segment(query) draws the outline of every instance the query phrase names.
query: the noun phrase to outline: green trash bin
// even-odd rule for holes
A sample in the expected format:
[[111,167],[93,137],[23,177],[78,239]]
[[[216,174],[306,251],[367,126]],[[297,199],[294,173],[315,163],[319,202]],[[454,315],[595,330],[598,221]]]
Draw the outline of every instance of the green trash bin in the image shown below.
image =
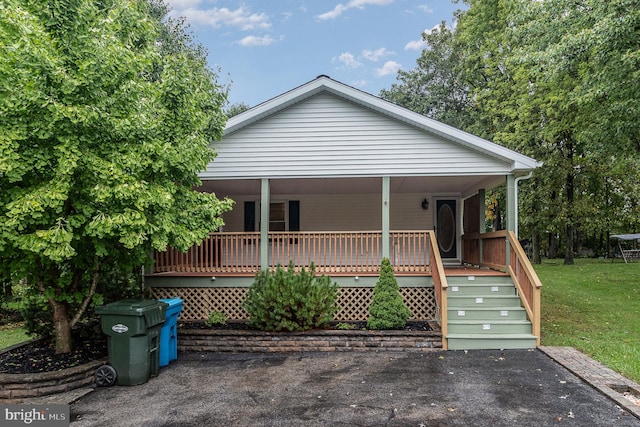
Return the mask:
[[101,326],[103,333],[107,334],[109,361],[110,366],[101,367],[96,372],[96,380],[99,385],[111,385],[114,381],[119,385],[135,385],[147,382],[151,376],[157,376],[159,368],[159,332],[165,320],[166,309],[169,304],[155,300],[122,300],[96,308],[96,314],[101,315]]

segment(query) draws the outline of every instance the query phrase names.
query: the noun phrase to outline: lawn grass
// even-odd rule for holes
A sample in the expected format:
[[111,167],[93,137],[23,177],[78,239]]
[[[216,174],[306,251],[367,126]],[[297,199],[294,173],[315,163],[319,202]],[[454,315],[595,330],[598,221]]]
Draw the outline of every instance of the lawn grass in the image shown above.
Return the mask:
[[542,265],[534,266],[542,282],[541,329],[541,345],[574,347],[630,379],[640,382],[640,261],[627,264],[619,260],[577,259],[574,266],[564,266],[561,260],[545,260]]
[[0,350],[26,341],[30,341],[31,337],[27,335],[25,331],[21,322],[19,323],[15,323],[3,325],[0,325]]

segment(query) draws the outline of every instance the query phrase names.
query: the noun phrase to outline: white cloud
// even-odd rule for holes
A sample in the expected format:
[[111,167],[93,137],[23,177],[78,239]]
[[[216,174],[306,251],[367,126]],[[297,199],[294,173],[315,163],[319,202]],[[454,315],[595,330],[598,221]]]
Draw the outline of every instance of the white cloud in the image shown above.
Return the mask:
[[258,46],[267,46],[272,44],[275,40],[268,35],[263,37],[251,36],[247,36],[237,42],[237,44],[245,47]]
[[392,3],[395,0],[350,0],[345,4],[339,3],[330,11],[316,16],[318,19],[323,20],[334,19],[338,17],[347,10],[355,8],[360,9],[364,9],[368,5],[384,5]]
[[352,86],[357,88],[361,88],[366,86],[368,82],[366,80],[362,79],[361,80],[357,80],[352,82]]
[[[200,9],[196,7],[191,6],[184,8],[176,8],[169,14],[172,16],[185,16],[190,23],[217,28],[225,26],[230,27],[235,27],[246,31],[260,29],[267,29],[271,27],[269,17],[264,13],[252,13],[244,7],[233,10],[226,8]],[[198,3],[193,0],[181,0],[173,3],[185,4]]]
[[384,47],[378,49],[374,51],[368,50],[363,50],[361,54],[364,58],[374,62],[376,62],[382,58],[386,56],[393,55],[394,53],[395,52],[387,51]]
[[166,2],[170,7],[171,9],[178,10],[183,10],[189,8],[193,8],[197,6],[201,3],[201,0],[167,0]]
[[357,68],[361,66],[362,64],[356,60],[353,54],[346,52],[340,55],[336,58],[334,58],[334,61],[338,61],[350,68]]
[[[420,40],[414,40],[407,43],[404,48],[406,50],[421,50],[425,49],[428,45],[423,36]],[[424,30],[422,34],[427,34],[427,35],[439,30],[440,24],[438,24],[430,29]]]
[[406,50],[422,50],[427,46],[427,42],[421,39],[422,40],[414,40],[407,43],[404,48]]
[[424,5],[420,5],[416,7],[423,12],[428,14],[432,14],[434,11],[429,5],[425,4]]
[[323,20],[333,19],[341,15],[346,9],[345,5],[339,4],[332,10],[332,11],[321,14],[317,16],[318,19]]
[[398,63],[394,61],[388,61],[380,68],[376,69],[376,75],[377,77],[381,77],[389,75],[396,74],[401,67],[401,64]]

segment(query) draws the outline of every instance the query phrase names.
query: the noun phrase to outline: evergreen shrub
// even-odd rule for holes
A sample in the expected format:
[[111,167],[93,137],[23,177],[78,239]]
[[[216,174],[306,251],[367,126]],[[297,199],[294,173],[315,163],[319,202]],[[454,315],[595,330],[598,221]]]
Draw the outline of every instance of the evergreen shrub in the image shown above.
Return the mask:
[[399,291],[399,287],[388,258],[384,258],[381,263],[380,276],[374,288],[374,293],[372,302],[369,308],[369,315],[366,326],[370,329],[382,330],[383,329],[400,329],[406,326],[407,320],[411,317],[412,313],[406,306]]
[[286,270],[279,264],[275,272],[263,271],[257,273],[254,281],[248,292],[244,302],[245,308],[249,315],[248,325],[267,331],[303,331],[315,328],[325,327],[333,318],[338,311],[337,300],[338,287],[336,283],[332,283],[330,277],[323,275],[316,278],[315,271],[315,265],[312,263],[308,271],[303,267],[299,273],[295,272],[294,264],[290,262]]

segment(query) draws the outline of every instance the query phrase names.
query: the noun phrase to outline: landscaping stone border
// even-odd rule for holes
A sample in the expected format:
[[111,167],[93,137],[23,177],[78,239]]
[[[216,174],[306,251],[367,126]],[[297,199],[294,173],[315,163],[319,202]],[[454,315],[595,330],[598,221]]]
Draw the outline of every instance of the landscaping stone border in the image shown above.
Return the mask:
[[91,362],[71,368],[51,372],[24,374],[0,374],[0,403],[6,404],[17,403],[31,403],[33,399],[67,392],[84,387],[91,387],[95,385],[95,381],[94,374],[96,369],[107,362],[107,358]]
[[330,330],[317,330],[305,332],[270,332],[243,330],[192,329],[182,328],[178,330],[178,351],[183,352],[265,353],[286,352],[328,352],[361,351],[395,351],[422,352],[437,351],[442,349],[442,336],[440,331],[410,331],[400,330],[396,331]]

